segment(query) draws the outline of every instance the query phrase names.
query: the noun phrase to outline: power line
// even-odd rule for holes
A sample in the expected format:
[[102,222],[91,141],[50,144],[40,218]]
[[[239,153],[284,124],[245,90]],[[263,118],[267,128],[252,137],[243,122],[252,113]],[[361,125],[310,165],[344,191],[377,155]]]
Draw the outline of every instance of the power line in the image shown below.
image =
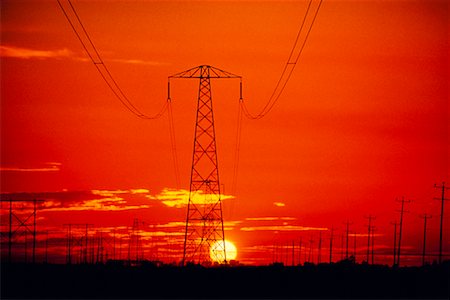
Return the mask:
[[[242,81],[241,83],[241,95],[239,103],[238,112],[236,132],[235,147],[234,156],[233,171],[231,187],[231,195],[233,195],[237,198],[237,186],[240,152],[241,145],[242,127],[243,112],[242,105]],[[231,201],[230,206],[230,219],[234,213],[235,201]]]
[[180,175],[178,158],[177,153],[175,134],[174,122],[173,118],[172,103],[170,98],[170,94],[169,93],[167,102],[168,104],[168,109],[169,129],[170,135],[171,149],[174,167],[176,184],[177,189],[181,188],[180,187]]
[[[67,0],[70,10],[66,10],[60,0],[57,1],[63,13],[71,27],[90,59],[105,82],[114,95],[125,107],[128,110],[136,116],[142,119],[158,119],[165,113],[168,107],[168,103],[166,102],[158,113],[152,116],[144,114],[132,103],[115,80],[101,57],[83,24],[75,8],[70,0]],[[81,34],[69,15],[69,13],[75,16],[75,21],[79,28],[81,28]]]
[[314,15],[305,37],[298,53],[294,60],[292,60],[301,34],[310,10],[311,5],[313,0],[310,0],[306,11],[300,28],[293,46],[288,59],[286,63],[279,79],[269,99],[261,111],[261,112],[255,115],[251,114],[245,104],[243,102],[243,111],[247,118],[255,120],[260,119],[267,115],[272,109],[282,94],[293,72],[302,53],[316,19],[321,6],[323,0],[320,1]]

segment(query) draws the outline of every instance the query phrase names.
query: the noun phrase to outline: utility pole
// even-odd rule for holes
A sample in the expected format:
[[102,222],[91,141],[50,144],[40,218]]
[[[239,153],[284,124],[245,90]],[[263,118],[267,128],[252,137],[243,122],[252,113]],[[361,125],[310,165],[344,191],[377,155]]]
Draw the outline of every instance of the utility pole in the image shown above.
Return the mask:
[[371,259],[371,263],[373,266],[374,262],[374,237],[375,227],[372,227],[372,235],[371,240],[372,244],[371,253],[372,258]]
[[32,263],[35,264],[36,248],[36,219],[37,205],[37,201],[35,198],[33,201],[33,209],[34,207],[33,216],[33,225],[34,223],[33,230],[33,246],[32,259]]
[[24,247],[25,245],[24,249],[25,259],[25,264],[28,263],[28,232],[25,232],[25,244]]
[[48,261],[48,247],[49,237],[49,233],[47,229],[46,233],[46,237],[45,250],[45,262],[47,265]]
[[403,216],[404,212],[409,212],[404,210],[404,204],[406,203],[410,203],[411,201],[409,200],[405,200],[405,198],[403,196],[401,201],[396,200],[398,201],[396,202],[401,202],[401,206],[400,215],[399,234],[398,246],[397,255],[397,265],[400,266],[401,252],[401,241],[402,237],[403,221]]
[[276,253],[276,249],[275,244],[274,242],[272,245],[272,263],[273,265],[276,261],[275,257]]
[[67,254],[68,252],[67,259],[67,264],[71,264],[71,226],[73,225],[69,224],[68,223],[68,228],[67,245],[68,249],[67,252],[68,250]]
[[299,246],[299,255],[298,253],[299,261],[299,265],[301,264],[301,260],[302,246],[302,237],[300,237]]
[[392,225],[394,225],[394,236],[393,243],[394,241],[393,250],[393,267],[397,266],[396,265],[396,258],[397,244],[396,246],[397,238],[397,227],[398,223],[396,222],[391,222]]
[[418,217],[425,219],[424,220],[424,231],[423,244],[422,261],[422,265],[425,265],[426,247],[426,239],[427,223],[427,219],[432,218],[432,215],[424,214]]
[[285,252],[285,266],[288,266],[289,254],[289,242],[286,243]]
[[[222,263],[227,263],[225,244],[225,234],[223,222],[221,194],[221,187],[219,179],[218,161],[210,79],[232,78],[239,79],[242,87],[242,77],[208,65],[201,65],[169,77],[169,85],[168,98],[170,102],[170,80],[175,78],[200,79],[199,85],[192,163],[190,182],[190,190],[186,218],[185,235],[182,265],[190,262],[208,265],[213,260]],[[201,202],[194,199],[203,198]],[[211,252],[215,257],[211,259]],[[241,100],[242,98],[242,88],[241,89]]]
[[[79,248],[78,257],[78,263],[88,262],[82,258],[87,258],[88,246],[88,228],[93,224],[75,224],[69,223],[71,224],[63,224],[63,227],[67,227],[66,261],[67,264],[71,264],[74,256],[76,258],[76,251],[77,247]],[[84,227],[86,236],[83,236],[82,232]],[[86,249],[83,249],[85,245]],[[75,231],[75,234],[72,232]]]
[[10,203],[9,210],[9,235],[8,252],[8,260],[10,264],[12,261],[12,219],[13,215],[12,210],[12,201],[10,198],[9,203]]
[[356,256],[357,240],[357,235],[355,231],[354,236],[354,252],[353,250],[354,256],[354,261],[356,264]]
[[308,262],[311,263],[312,247],[314,240],[312,239],[312,235],[310,241],[309,239],[310,245],[309,254],[308,258]]
[[370,215],[364,218],[368,219],[368,234],[367,251],[367,259],[366,257],[367,264],[369,263],[370,247],[371,228],[371,223],[375,218],[374,216]]
[[442,249],[443,233],[443,229],[444,209],[444,203],[446,200],[450,200],[445,198],[445,190],[450,189],[447,187],[445,187],[445,182],[443,182],[441,186],[437,186],[435,183],[435,188],[439,188],[442,190],[441,197],[440,199],[438,198],[434,198],[435,200],[439,200],[441,201],[441,207],[440,226],[439,246],[439,263],[442,263]]
[[292,244],[292,266],[295,266],[295,243],[293,239]]
[[115,262],[116,258],[116,242],[115,233],[115,229],[113,229],[113,259]]
[[321,253],[322,237],[322,233],[323,232],[319,231],[319,236],[318,251],[318,264],[322,263],[321,262]]
[[84,259],[84,263],[87,264],[88,262],[88,228],[89,224],[86,224],[85,231],[85,244]]
[[329,254],[329,262],[331,265],[332,261],[332,255],[333,241],[333,237],[334,229],[332,226],[331,229],[330,239]]
[[346,259],[348,259],[349,255],[348,256],[349,242],[349,227],[352,223],[347,220],[347,222],[343,224],[347,225],[346,226]]
[[276,241],[274,244],[274,262],[277,263],[278,261],[278,245]]
[[120,237],[119,240],[119,260],[123,259],[122,258],[122,237]]

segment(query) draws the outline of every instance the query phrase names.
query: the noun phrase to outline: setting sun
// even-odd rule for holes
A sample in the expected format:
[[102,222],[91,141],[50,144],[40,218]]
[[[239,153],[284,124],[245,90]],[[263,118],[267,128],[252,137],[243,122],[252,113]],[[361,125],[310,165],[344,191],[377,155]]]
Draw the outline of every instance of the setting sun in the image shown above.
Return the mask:
[[[212,261],[221,263],[225,261],[224,252],[224,244],[222,240],[216,242],[211,246],[210,251],[210,256]],[[225,240],[225,244],[226,260],[228,261],[236,259],[237,255],[237,250],[235,245],[231,242],[227,240]]]

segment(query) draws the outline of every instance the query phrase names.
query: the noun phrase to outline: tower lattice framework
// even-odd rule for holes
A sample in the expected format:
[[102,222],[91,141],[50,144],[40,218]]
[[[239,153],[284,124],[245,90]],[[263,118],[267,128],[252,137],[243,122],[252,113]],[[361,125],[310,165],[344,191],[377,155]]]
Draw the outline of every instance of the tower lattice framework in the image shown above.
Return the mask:
[[[219,178],[218,162],[211,88],[210,78],[241,78],[241,77],[208,65],[202,65],[168,77],[172,78],[200,78],[199,87],[195,130],[190,185],[190,192],[187,210],[183,258],[182,264],[193,263],[207,265],[213,260],[226,263],[225,237],[222,212],[221,189]],[[170,80],[169,82],[169,100],[170,98]]]

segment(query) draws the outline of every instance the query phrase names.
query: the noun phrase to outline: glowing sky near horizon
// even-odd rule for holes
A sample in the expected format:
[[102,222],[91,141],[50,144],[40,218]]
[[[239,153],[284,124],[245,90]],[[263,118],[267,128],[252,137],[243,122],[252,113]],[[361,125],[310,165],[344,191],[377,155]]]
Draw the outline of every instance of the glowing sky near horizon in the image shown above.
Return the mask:
[[[273,245],[286,246],[302,238],[304,242],[313,239],[316,248],[319,234],[328,240],[331,226],[335,228],[336,247],[340,245],[345,221],[352,220],[351,233],[357,236],[359,259],[365,258],[367,215],[375,215],[377,253],[380,262],[390,262],[393,234],[392,220],[398,222],[401,196],[413,200],[405,217],[404,253],[418,254],[422,248],[423,220],[418,217],[425,212],[434,215],[429,221],[428,252],[437,254],[440,205],[434,198],[441,195],[433,184],[450,183],[449,170],[449,6],[448,1],[324,1],[300,60],[282,96],[269,115],[258,121],[244,119],[236,194],[231,195],[239,93],[239,82],[212,80],[220,174],[223,191],[226,237],[236,245],[239,261],[247,263],[269,263],[272,259]],[[47,203],[40,213],[39,225],[64,234],[63,223],[92,223],[100,230],[131,227],[134,217],[144,221],[146,238],[149,244],[153,235],[162,255],[179,252],[182,242],[189,185],[198,81],[194,80],[176,80],[171,85],[181,186],[175,184],[167,115],[155,121],[140,120],[126,111],[106,87],[69,26],[56,1],[6,1],[1,2],[1,143],[0,178],[2,197],[43,198]],[[262,108],[270,95],[286,62],[308,2],[298,1],[73,1],[85,26],[113,75],[135,105],[148,114],[156,114],[167,99],[167,76],[206,63],[244,77],[244,100],[253,113]],[[450,221],[446,210],[444,251],[450,252]]]

